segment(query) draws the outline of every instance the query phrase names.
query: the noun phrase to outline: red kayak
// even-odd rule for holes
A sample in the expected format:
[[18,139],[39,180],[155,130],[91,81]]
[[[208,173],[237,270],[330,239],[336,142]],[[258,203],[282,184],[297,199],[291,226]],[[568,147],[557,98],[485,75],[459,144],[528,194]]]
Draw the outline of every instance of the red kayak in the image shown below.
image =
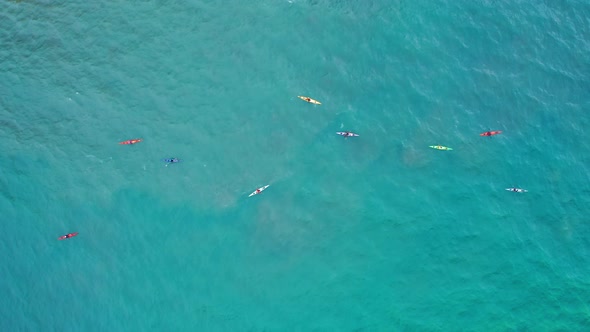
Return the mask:
[[486,131],[488,132],[481,133],[480,136],[491,136],[496,135],[502,133],[502,131]]
[[76,233],[70,233],[59,237],[58,240],[62,240],[70,238],[78,235],[78,232],[74,232]]
[[142,141],[142,139],[130,139],[132,140],[123,141],[118,144],[125,145],[130,145],[138,143]]

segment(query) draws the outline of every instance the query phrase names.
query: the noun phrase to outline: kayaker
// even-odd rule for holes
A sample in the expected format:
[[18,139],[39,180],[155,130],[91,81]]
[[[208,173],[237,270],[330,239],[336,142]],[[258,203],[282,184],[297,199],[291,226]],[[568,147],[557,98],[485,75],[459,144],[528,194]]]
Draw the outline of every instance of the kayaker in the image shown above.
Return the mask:
[[74,237],[75,236],[79,234],[76,232],[74,233],[70,233],[59,237],[58,240],[62,240]]

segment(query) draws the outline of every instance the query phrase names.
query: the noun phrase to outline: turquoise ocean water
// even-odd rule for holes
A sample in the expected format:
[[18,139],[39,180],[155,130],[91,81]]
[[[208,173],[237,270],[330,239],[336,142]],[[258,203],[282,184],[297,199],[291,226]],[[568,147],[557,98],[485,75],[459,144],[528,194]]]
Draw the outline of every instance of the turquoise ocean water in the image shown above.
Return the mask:
[[[590,4],[582,0],[497,1],[315,0],[189,1],[0,1],[0,206],[3,234],[0,244],[0,331],[587,331],[590,324],[589,134],[590,50]],[[264,194],[247,199],[248,193],[265,184],[271,184]],[[305,94],[323,102],[317,107],[295,98]],[[175,156],[184,161],[166,168],[160,159]],[[334,134],[347,129],[362,135],[350,140]],[[121,146],[118,141],[143,137],[141,144]],[[71,231],[80,236],[61,242],[55,238]],[[503,130],[501,136],[479,137],[486,130]],[[438,143],[455,149],[448,152],[427,148]],[[517,195],[503,189],[515,186],[530,190]]]

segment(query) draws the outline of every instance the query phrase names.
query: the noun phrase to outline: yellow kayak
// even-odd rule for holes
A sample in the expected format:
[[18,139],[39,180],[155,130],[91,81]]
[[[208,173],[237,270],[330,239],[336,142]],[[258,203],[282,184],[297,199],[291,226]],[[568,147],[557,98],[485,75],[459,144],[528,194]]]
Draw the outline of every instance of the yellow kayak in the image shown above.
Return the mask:
[[310,103],[314,104],[321,105],[321,102],[320,102],[309,97],[303,96],[298,96],[298,98],[299,98]]
[[439,145],[434,145],[432,146],[428,146],[431,148],[439,150],[443,150],[447,151],[454,150],[451,148]]

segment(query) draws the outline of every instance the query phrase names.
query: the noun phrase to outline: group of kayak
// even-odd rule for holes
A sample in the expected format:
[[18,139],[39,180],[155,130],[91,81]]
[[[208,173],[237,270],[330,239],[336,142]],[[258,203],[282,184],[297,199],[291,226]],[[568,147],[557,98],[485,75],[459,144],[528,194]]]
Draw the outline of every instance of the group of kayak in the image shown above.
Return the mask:
[[[487,131],[480,134],[480,136],[489,137],[503,133],[499,130],[495,130],[493,131]],[[297,96],[301,99],[312,104],[321,105],[321,102],[318,101],[306,96]],[[344,137],[356,137],[360,135],[349,131],[344,132],[337,132],[336,134],[340,135]],[[440,145],[432,145],[428,147],[435,149],[445,151],[452,151],[452,148]],[[521,188],[517,188],[513,187],[514,188],[507,188],[504,190],[520,193],[527,192],[527,190]]]
[[[335,134],[345,137],[357,137],[361,135],[350,131],[340,131]],[[316,100],[306,96],[297,96],[302,100],[315,105],[321,105],[322,103]],[[174,157],[161,159],[166,163],[166,167],[170,164],[178,163],[182,160]],[[270,186],[268,184],[257,189],[247,196],[250,197],[260,194]],[[143,141],[141,139],[131,139],[124,141],[118,143],[124,145],[131,145],[136,144]],[[428,147],[435,149],[445,151],[449,151],[453,150],[452,148],[440,145],[432,145]],[[79,232],[75,232],[60,236],[57,240],[63,240],[71,238],[77,236]],[[493,136],[502,133],[502,131],[487,131],[480,134],[480,136]],[[519,188],[507,188],[504,190],[520,193],[527,192],[527,190]]]
[[[499,131],[487,131],[480,134],[480,136],[488,137],[496,135],[502,133],[502,131],[497,130]],[[432,145],[428,147],[435,149],[446,151],[450,151],[454,149],[445,146],[437,145]],[[505,190],[507,191],[521,193],[527,192],[527,190],[520,188],[512,187],[514,188],[506,188]]]
[[[445,151],[449,151],[453,150],[452,148],[440,145],[432,145],[428,147],[435,149]],[[491,136],[496,135],[502,133],[502,131],[487,131],[482,133],[481,132],[480,136]]]
[[[124,145],[131,145],[136,144],[143,141],[141,140],[143,139],[131,139],[125,141],[119,142],[119,144]],[[165,158],[161,160],[166,163],[166,167],[169,164],[177,163],[181,161],[180,159],[173,157],[169,158]]]
[[[497,130],[499,131],[487,131],[480,134],[480,136],[487,136],[487,137],[496,135],[502,133],[502,131]],[[439,145],[431,145],[433,146],[429,146],[429,147],[434,149],[447,151],[454,150],[451,148]],[[527,192],[527,190],[520,188],[512,187],[514,188],[506,188],[505,190],[507,191],[521,193]]]
[[[321,105],[321,102],[306,96],[298,96],[300,99],[315,105]],[[335,133],[344,137],[357,137],[360,135],[349,131],[345,131],[343,132],[337,132]]]

